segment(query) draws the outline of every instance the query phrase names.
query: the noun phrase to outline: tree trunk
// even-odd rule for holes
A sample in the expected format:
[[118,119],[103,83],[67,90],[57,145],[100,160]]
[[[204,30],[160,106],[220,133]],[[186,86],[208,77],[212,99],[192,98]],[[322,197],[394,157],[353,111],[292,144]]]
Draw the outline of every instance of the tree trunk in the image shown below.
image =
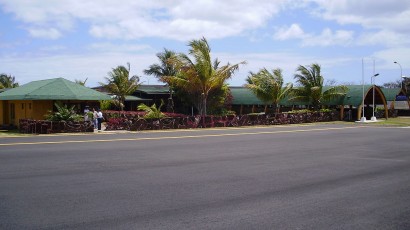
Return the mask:
[[204,100],[204,114],[206,117],[207,113],[207,98],[205,95]]
[[173,94],[173,92],[171,86],[169,86],[170,88],[169,87],[170,93],[170,97],[168,98],[167,107],[167,112],[172,113],[174,112]]

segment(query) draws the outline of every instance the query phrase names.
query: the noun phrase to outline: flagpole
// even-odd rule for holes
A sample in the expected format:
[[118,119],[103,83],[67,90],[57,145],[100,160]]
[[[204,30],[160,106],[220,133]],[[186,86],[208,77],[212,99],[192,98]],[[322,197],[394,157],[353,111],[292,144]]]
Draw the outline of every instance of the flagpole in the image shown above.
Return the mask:
[[360,120],[362,122],[366,122],[365,112],[364,105],[365,96],[364,89],[364,60],[362,57],[362,116]]

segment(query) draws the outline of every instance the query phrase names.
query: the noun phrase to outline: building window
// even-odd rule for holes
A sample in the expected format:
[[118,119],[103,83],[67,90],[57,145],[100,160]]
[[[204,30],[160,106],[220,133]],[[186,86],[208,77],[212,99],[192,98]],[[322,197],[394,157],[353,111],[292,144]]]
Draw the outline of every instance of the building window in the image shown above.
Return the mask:
[[23,104],[22,102],[21,107],[24,111],[24,103]]
[[31,111],[31,103],[29,103],[29,108]]

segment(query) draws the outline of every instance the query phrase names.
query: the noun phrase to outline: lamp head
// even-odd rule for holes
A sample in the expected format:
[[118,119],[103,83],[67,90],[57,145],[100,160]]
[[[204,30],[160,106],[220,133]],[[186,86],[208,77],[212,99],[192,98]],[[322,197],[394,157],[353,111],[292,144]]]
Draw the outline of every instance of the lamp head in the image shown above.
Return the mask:
[[395,64],[397,64],[397,61],[394,61]]
[[374,76],[375,77],[379,75],[379,73],[378,73],[372,76]]

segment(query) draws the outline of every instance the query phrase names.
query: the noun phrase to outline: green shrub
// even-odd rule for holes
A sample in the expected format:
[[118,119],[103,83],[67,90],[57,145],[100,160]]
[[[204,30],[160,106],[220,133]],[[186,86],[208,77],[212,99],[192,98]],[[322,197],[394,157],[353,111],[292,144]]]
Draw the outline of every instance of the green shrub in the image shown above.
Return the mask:
[[332,110],[330,109],[320,109],[319,112],[332,112]]
[[77,114],[74,109],[75,106],[74,105],[69,108],[68,109],[67,105],[64,105],[60,102],[58,102],[54,104],[57,110],[56,112],[50,111],[49,110],[47,116],[46,114],[46,119],[50,121],[80,121],[84,119],[82,115]]
[[104,100],[100,101],[100,109],[103,110],[109,110],[111,106],[112,102],[111,100]]
[[236,115],[236,112],[231,110],[224,110],[223,112],[225,113],[222,115]]
[[309,113],[313,111],[306,109],[303,109],[299,110],[293,110],[285,113],[295,114],[304,113]]
[[138,106],[138,110],[142,110],[146,112],[146,113],[144,116],[144,118],[149,119],[158,119],[166,117],[166,115],[165,114],[161,112],[161,108],[163,105],[164,104],[162,100],[161,103],[161,104],[157,109],[155,102],[152,106],[148,106],[144,104],[143,103]]

